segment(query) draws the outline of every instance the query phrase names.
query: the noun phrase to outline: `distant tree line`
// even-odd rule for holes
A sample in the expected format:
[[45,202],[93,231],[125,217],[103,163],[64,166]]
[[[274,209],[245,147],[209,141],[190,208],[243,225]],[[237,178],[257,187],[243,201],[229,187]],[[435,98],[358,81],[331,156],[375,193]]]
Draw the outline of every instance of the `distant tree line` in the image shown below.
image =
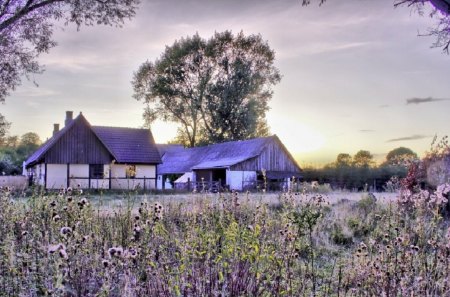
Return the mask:
[[335,161],[326,165],[322,168],[304,167],[303,172],[304,180],[308,182],[317,181],[320,183],[329,183],[333,189],[352,190],[359,190],[384,191],[395,190],[396,184],[400,179],[406,177],[408,170],[407,162],[417,159],[417,154],[408,148],[400,147],[393,150],[388,153],[384,162],[378,165],[374,161],[373,156],[369,151],[363,150],[358,151],[354,156],[346,153],[342,153],[338,155]]
[[19,137],[15,135],[11,136],[4,136],[0,138],[0,175],[18,175],[22,174],[22,165],[25,160],[40,146],[41,142],[40,138],[36,133],[32,132],[28,132]]

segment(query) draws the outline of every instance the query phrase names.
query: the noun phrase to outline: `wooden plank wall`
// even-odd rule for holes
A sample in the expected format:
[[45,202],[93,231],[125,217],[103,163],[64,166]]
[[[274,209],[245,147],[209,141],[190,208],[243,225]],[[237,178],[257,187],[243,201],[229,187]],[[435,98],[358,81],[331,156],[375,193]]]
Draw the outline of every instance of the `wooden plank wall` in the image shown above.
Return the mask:
[[46,163],[59,164],[65,164],[69,163],[76,164],[107,164],[112,161],[112,157],[104,146],[90,128],[89,124],[82,119],[79,119],[53,146],[46,154],[44,158]]
[[266,147],[260,155],[256,157],[240,163],[235,165],[230,168],[231,170],[240,171],[260,171],[264,169],[268,171],[280,171],[299,172],[299,169],[282,147],[278,142],[272,140]]

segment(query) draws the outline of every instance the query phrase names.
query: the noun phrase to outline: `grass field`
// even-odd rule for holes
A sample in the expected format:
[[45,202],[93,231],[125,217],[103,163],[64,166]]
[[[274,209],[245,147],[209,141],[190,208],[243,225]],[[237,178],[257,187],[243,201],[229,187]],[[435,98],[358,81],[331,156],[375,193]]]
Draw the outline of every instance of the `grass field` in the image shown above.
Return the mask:
[[[160,203],[164,206],[173,206],[178,204],[182,204],[186,206],[196,206],[200,201],[214,205],[226,194],[222,193],[188,194],[184,193],[178,194],[137,194],[129,193],[117,194],[102,195],[94,194],[89,196],[89,200],[94,208],[98,208],[102,211],[109,211],[113,209],[121,209],[129,206],[136,212],[141,202],[152,203]],[[281,193],[241,193],[240,197],[245,200],[246,204],[251,205],[255,207],[260,204],[266,204],[270,206],[279,206]],[[335,204],[343,201],[356,202],[365,197],[368,193],[354,192],[350,192],[334,191],[321,194],[328,203]],[[381,193],[372,193],[376,198],[379,203],[384,203],[395,202],[400,193],[379,192]]]
[[225,194],[142,195],[133,194],[88,196],[72,193],[38,195],[15,200],[7,190],[0,194],[0,296],[449,296],[450,248],[445,196],[449,193],[444,187],[434,193],[422,192],[413,193],[403,192],[397,200],[394,194],[379,193],[374,196],[364,193],[330,193],[326,195],[314,193],[248,194],[229,193]]

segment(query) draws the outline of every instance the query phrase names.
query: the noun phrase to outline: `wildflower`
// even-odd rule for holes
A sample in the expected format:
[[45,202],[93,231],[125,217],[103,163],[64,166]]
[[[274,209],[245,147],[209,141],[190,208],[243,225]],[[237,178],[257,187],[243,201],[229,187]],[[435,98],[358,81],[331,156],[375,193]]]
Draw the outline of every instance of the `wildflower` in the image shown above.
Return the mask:
[[60,230],[60,234],[64,236],[68,235],[72,233],[72,228],[68,227],[62,227]]
[[22,236],[26,236],[28,233],[28,231],[24,231],[21,233]]
[[54,215],[52,219],[53,219],[54,222],[56,222],[60,220],[62,218],[58,215]]
[[154,206],[155,217],[154,219],[155,221],[163,219],[162,218],[163,210],[163,206],[158,202],[156,202]]
[[414,245],[411,245],[410,247],[413,251],[418,252],[419,251],[419,247]]
[[133,258],[133,259],[137,257],[138,253],[136,249],[132,248],[131,248],[129,249],[128,249],[127,253],[127,257],[132,258]]
[[68,187],[67,189],[67,193],[71,193],[72,191],[72,187]]
[[110,262],[104,259],[103,261],[102,259],[102,263],[105,268],[107,268],[109,266]]
[[108,249],[108,253],[110,258],[117,257],[122,257],[123,253],[123,248],[121,247],[113,247]]
[[88,204],[88,200],[86,198],[82,198],[78,203],[78,205],[80,208],[81,209]]
[[137,240],[135,241],[139,240],[141,232],[141,227],[138,225],[136,223],[133,229],[133,236],[134,240]]
[[50,205],[53,209],[56,205],[56,201],[54,199],[50,204]]

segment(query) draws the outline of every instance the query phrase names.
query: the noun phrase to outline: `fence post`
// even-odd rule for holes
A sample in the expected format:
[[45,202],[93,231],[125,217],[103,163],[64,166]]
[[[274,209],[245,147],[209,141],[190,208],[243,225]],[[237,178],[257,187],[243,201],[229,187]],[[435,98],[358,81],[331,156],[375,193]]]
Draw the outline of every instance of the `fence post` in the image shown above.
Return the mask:
[[146,178],[144,175],[144,185],[143,188],[145,192],[146,190]]
[[189,177],[187,182],[188,184],[188,190],[190,193],[191,189],[191,181]]

